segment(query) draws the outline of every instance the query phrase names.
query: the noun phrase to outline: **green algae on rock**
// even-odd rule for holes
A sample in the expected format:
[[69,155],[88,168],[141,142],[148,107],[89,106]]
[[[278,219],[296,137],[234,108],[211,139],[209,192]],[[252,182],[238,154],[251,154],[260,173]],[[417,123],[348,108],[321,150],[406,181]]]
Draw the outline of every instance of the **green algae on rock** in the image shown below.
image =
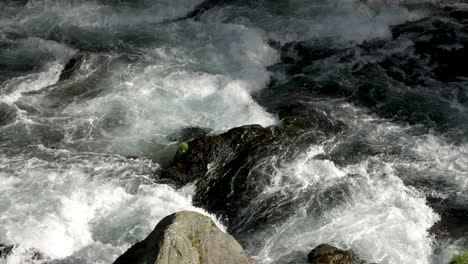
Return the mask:
[[468,264],[468,252],[464,252],[454,256],[451,260],[449,264]]

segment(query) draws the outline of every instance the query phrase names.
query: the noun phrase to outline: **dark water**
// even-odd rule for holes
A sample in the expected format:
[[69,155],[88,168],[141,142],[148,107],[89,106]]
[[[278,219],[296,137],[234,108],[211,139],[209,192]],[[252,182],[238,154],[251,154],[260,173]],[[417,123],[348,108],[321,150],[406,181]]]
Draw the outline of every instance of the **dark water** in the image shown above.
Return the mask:
[[[244,124],[276,125],[287,116],[303,117],[313,124],[301,140],[279,142],[268,152],[252,158],[251,180],[259,192],[242,209],[229,229],[259,263],[290,263],[302,258],[310,249],[324,242],[355,250],[365,261],[382,263],[446,263],[452,255],[468,247],[468,69],[468,5],[460,1],[437,2],[411,1],[395,3],[348,1],[190,1],[186,0],[96,1],[75,1],[32,0],[0,2],[0,243],[19,245],[9,259],[0,259],[0,263],[110,263],[133,243],[145,237],[159,220],[172,212],[187,209],[208,213],[192,204],[193,187],[189,186],[180,190],[153,181],[154,177],[168,164],[180,142],[176,135],[185,127],[200,127],[217,134]],[[45,260],[32,260],[36,251],[42,252]],[[217,219],[222,226],[228,221]]]

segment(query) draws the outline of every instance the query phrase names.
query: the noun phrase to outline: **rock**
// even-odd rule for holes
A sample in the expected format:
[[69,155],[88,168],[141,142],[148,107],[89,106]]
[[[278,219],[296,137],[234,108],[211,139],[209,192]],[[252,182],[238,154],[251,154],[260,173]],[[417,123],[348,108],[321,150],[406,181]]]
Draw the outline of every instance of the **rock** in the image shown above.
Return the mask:
[[12,253],[13,249],[14,249],[15,245],[8,245],[0,244],[0,258],[5,258]]
[[328,244],[321,244],[312,250],[308,255],[308,262],[312,264],[359,264],[363,263],[353,252],[345,250],[340,249]]
[[248,264],[255,263],[244,252],[242,246],[230,235],[221,231],[209,217],[194,212],[186,211],[182,211],[166,217],[158,223],[156,227],[150,235],[144,240],[136,244],[128,250],[113,263],[116,264],[214,264],[225,263]]
[[178,186],[183,186],[192,182],[196,182],[196,192],[194,197],[194,201],[197,205],[201,206],[221,215],[230,216],[235,215],[238,205],[236,205],[240,200],[247,199],[248,195],[243,191],[247,188],[248,174],[249,168],[257,156],[266,152],[259,150],[266,148],[274,142],[275,136],[273,128],[264,128],[258,125],[250,125],[232,129],[220,135],[202,137],[189,141],[181,143],[179,149],[175,155],[171,167],[162,173],[161,178],[174,180]]
[[80,67],[83,65],[87,58],[86,58],[85,54],[79,53],[78,53],[67,62],[62,71],[59,77],[59,78],[58,82],[62,82],[70,79],[74,77],[80,73]]
[[[258,125],[250,125],[232,129],[221,135],[201,137],[190,141],[182,142],[173,160],[172,165],[163,175],[162,177],[174,179],[179,185],[184,185],[195,180],[205,179],[216,179],[222,176],[224,167],[242,156],[241,154],[246,154],[255,150],[256,148],[273,140],[273,131],[268,128],[264,128]],[[216,167],[210,167],[209,164],[216,164]]]
[[[170,167],[162,172],[157,181],[164,183],[172,183],[179,187],[192,183],[195,184],[194,204],[212,212],[225,219],[229,231],[235,233],[239,232],[241,228],[249,228],[264,224],[269,221],[279,221],[281,217],[288,217],[289,213],[285,207],[294,208],[291,204],[283,203],[281,199],[273,199],[263,202],[261,208],[257,207],[258,213],[255,218],[248,216],[250,210],[245,210],[250,204],[263,190],[260,186],[267,186],[273,178],[268,177],[269,173],[258,167],[266,160],[275,155],[280,155],[292,156],[296,151],[300,151],[317,142],[314,133],[310,133],[306,128],[309,123],[304,120],[292,117],[285,120],[282,125],[265,128],[259,125],[250,125],[234,128],[220,135],[210,135],[181,143]],[[284,209],[281,214],[276,213],[278,208]]]

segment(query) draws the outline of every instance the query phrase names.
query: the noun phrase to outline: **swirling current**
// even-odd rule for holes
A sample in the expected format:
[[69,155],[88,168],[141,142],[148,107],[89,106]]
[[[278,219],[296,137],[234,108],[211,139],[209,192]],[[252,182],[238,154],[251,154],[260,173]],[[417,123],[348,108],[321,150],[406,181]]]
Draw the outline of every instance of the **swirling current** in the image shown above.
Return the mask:
[[[453,255],[468,248],[468,53],[468,3],[461,1],[258,0],[203,1],[199,0],[13,0],[0,2],[0,244],[16,245],[11,255],[0,259],[0,263],[111,263],[131,245],[147,236],[162,218],[174,212],[187,209],[209,215],[233,234],[257,263],[293,263],[320,243],[331,243],[353,251],[370,263],[446,264]],[[234,227],[219,216],[193,204],[193,185],[178,188],[158,180],[161,171],[168,166],[181,141],[175,134],[188,127],[203,128],[214,136],[241,125],[258,124],[264,127],[278,125],[289,115],[309,120],[313,125],[304,133],[314,136],[314,142],[292,144],[285,142],[256,161],[251,172],[266,180],[258,182],[259,193],[242,208]]]

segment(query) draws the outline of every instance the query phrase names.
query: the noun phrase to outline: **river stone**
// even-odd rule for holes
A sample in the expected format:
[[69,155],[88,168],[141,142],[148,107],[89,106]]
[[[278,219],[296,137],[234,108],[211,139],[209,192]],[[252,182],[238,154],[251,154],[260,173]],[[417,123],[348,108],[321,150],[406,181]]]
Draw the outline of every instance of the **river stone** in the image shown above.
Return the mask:
[[255,263],[244,252],[242,246],[230,235],[220,230],[210,218],[195,212],[183,211],[168,216],[159,222],[153,231],[146,239],[136,244],[128,250],[115,261],[114,264],[216,264],[225,263],[248,264]]
[[321,244],[312,250],[308,255],[308,262],[312,264],[359,264],[363,263],[352,251],[343,250],[328,244]]

